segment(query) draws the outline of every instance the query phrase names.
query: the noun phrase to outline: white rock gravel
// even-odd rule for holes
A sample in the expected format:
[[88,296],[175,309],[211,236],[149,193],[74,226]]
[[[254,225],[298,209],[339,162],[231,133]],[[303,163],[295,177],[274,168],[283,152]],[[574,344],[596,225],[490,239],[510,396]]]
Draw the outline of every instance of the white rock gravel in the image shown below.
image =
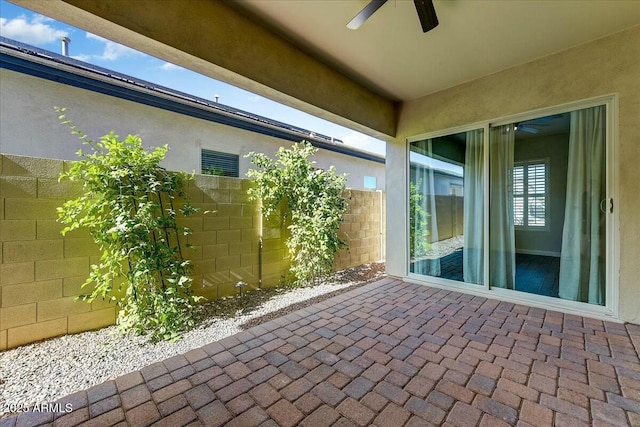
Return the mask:
[[431,242],[431,247],[424,258],[429,259],[438,259],[451,254],[456,251],[463,248],[464,242],[464,236],[460,235],[447,239],[432,243]]
[[[367,281],[344,281],[344,276],[335,275],[325,283],[316,286],[283,290],[248,313],[238,313],[233,317],[225,319],[209,316],[193,330],[187,333],[179,340],[173,343],[165,342],[151,343],[144,336],[120,335],[114,326],[95,331],[60,337],[20,347],[0,353],[0,412],[10,405],[31,406],[35,404],[50,403],[62,397],[133,371],[139,370],[147,365],[213,342],[242,331],[245,323],[255,323],[275,315],[282,315],[289,311],[298,309],[301,302],[336,293],[365,283]],[[380,264],[372,264],[373,273],[365,277],[369,281],[381,276]],[[212,303],[204,311],[215,310]],[[367,265],[358,268],[369,269]]]

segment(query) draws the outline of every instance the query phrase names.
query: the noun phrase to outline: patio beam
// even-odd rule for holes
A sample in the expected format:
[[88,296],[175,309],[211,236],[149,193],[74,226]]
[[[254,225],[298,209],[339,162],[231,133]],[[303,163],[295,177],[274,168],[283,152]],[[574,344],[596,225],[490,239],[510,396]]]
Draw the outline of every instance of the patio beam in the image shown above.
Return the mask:
[[159,2],[152,0],[50,0],[8,0],[18,5],[176,64],[334,122],[382,139],[395,136],[397,124],[396,103],[376,93],[301,50],[297,46],[261,25],[223,1],[169,0]]

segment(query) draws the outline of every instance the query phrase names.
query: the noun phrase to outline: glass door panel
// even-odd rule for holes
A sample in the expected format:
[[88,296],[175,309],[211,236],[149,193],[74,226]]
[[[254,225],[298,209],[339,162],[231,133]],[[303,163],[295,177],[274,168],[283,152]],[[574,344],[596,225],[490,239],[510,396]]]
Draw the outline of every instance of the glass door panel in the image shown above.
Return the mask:
[[409,203],[409,247],[411,273],[476,284],[483,284],[484,236],[484,129],[479,129],[435,138],[410,142]]
[[489,144],[489,282],[490,286],[600,305],[605,305],[606,231],[606,105],[580,110],[490,128]]

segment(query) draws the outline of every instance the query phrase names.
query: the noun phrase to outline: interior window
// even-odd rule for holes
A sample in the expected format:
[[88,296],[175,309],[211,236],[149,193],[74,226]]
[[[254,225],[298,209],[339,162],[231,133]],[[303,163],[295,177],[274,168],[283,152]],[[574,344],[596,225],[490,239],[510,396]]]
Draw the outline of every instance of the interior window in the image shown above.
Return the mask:
[[515,227],[522,229],[530,228],[535,229],[545,228],[547,224],[546,216],[547,208],[547,177],[548,169],[546,161],[526,161],[528,162],[515,163],[513,170],[513,200],[514,222]]

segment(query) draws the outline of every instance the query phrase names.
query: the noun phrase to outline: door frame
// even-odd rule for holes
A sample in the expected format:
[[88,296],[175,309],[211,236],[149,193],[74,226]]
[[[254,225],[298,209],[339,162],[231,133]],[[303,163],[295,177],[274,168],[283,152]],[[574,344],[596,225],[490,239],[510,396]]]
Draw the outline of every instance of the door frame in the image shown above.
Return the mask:
[[[406,159],[405,194],[406,237],[409,237],[409,216],[410,146],[411,142],[435,138],[482,128],[484,132],[484,232],[484,285],[480,285],[418,274],[410,273],[409,238],[406,239],[405,280],[412,283],[423,284],[439,288],[458,291],[486,297],[579,315],[583,315],[614,321],[619,320],[619,215],[617,207],[619,203],[618,112],[618,98],[617,93],[601,96],[501,117],[493,119],[412,136],[405,138]],[[606,110],[606,139],[605,143],[606,181],[606,198],[608,206],[613,206],[613,210],[606,215],[605,306],[601,306],[519,291],[494,287],[490,286],[489,277],[489,135],[491,127],[499,126],[582,109],[594,107],[605,104]]]

